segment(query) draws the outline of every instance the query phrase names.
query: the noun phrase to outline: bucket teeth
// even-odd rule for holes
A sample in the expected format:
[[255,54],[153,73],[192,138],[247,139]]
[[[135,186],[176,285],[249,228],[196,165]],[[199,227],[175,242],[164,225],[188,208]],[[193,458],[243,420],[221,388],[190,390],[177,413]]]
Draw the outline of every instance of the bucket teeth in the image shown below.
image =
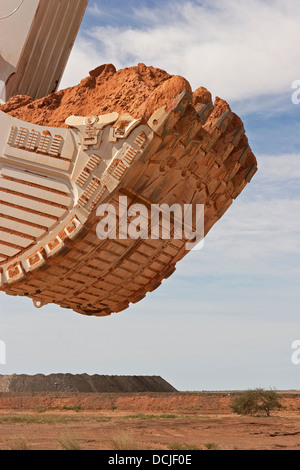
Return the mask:
[[[187,254],[185,237],[176,238],[175,218],[171,220],[172,238],[122,237],[123,224],[128,222],[129,212],[121,213],[122,207],[128,209],[138,203],[149,209],[155,204],[178,204],[181,208],[186,204],[204,204],[205,236],[257,172],[256,160],[250,149],[242,123],[229,109],[218,110],[209,102],[192,106],[192,96],[185,91],[154,113],[147,123],[127,115],[120,116],[116,113],[100,116],[72,116],[67,119],[68,129],[44,127],[23,122],[0,111],[0,195],[1,223],[0,230],[0,289],[8,294],[31,297],[38,309],[49,302],[85,315],[102,317],[126,309],[130,304],[141,301],[147,293],[156,289],[175,271],[177,262]],[[118,210],[118,238],[99,239],[97,230],[103,204]]]
[[161,108],[154,113],[151,117],[148,122],[148,126],[158,135],[163,138],[170,134],[175,125],[183,115],[187,107],[192,100],[192,96],[184,90],[180,95],[179,95],[173,100],[167,103],[165,107]]

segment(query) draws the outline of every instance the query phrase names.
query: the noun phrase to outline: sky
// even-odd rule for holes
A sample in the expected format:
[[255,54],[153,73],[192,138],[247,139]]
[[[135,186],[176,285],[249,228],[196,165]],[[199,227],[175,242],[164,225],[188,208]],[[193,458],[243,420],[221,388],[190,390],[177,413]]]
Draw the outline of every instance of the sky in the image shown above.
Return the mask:
[[186,77],[193,89],[204,86],[214,95],[227,100],[232,108],[243,120],[251,148],[257,159],[259,170],[251,182],[207,236],[202,250],[190,252],[177,266],[176,273],[142,301],[119,314],[104,318],[88,318],[50,304],[37,311],[30,300],[0,294],[0,340],[6,344],[6,365],[0,365],[0,374],[79,373],[117,375],[160,375],[180,391],[235,390],[253,388],[300,389],[300,366],[292,362],[292,344],[300,338],[300,114],[300,69],[299,29],[300,5],[299,0],[163,0],[90,0],[88,7],[59,88],[76,85],[91,70],[102,63],[113,63],[118,69],[135,65],[140,62]]

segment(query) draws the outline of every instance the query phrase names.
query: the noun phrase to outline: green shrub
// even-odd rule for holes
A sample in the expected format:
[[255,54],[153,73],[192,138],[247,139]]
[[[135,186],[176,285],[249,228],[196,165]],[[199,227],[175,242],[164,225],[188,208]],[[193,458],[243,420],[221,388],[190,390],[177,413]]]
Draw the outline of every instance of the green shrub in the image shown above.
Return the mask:
[[82,406],[78,404],[74,404],[76,405],[70,406],[64,405],[63,408],[63,410],[68,410],[78,412],[82,410]]
[[282,406],[278,394],[273,390],[266,390],[259,388],[251,390],[244,391],[232,401],[231,407],[234,412],[238,414],[245,415],[251,415],[264,412],[269,418],[271,411],[276,409],[279,410]]

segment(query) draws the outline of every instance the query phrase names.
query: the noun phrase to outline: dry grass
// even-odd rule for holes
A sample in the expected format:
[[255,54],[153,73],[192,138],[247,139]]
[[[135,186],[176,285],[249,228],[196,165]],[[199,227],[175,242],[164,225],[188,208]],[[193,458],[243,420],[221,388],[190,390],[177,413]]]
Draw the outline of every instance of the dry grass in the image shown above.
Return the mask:
[[183,443],[183,444],[175,442],[175,443],[172,444],[168,446],[168,449],[171,450],[179,450],[183,451],[190,450],[199,450],[201,449],[197,446],[196,445]]
[[71,416],[63,415],[44,415],[39,413],[37,414],[26,414],[4,415],[0,416],[0,424],[14,424],[18,423],[27,424],[58,424],[74,422],[79,421],[75,417]]
[[114,450],[141,450],[140,446],[136,441],[133,435],[129,432],[121,432],[115,436],[112,440],[111,443],[113,451]]
[[214,443],[207,443],[206,445],[205,443],[205,448],[208,450],[220,450],[220,446],[219,448],[218,444]]
[[60,450],[68,450],[68,451],[72,450],[79,451],[77,450],[82,450],[81,446],[76,437],[70,434],[66,434],[58,437],[57,437],[56,441]]
[[15,437],[17,438],[13,438],[7,441],[7,450],[19,451],[32,450],[32,449],[28,441],[25,437]]

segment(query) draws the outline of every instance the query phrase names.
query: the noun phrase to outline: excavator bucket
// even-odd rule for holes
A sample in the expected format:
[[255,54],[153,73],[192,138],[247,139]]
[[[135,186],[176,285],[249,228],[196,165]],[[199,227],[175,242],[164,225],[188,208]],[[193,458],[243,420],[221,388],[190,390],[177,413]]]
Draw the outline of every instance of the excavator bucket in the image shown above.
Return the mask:
[[[192,96],[184,90],[180,95],[155,111],[147,122],[114,112],[105,115],[82,117],[74,115],[66,119],[67,128],[52,128],[27,123],[0,111],[0,208],[1,212],[0,245],[1,290],[10,295],[31,297],[37,307],[53,303],[86,315],[104,316],[127,309],[129,304],[138,302],[157,287],[175,271],[176,265],[188,252],[189,235],[175,236],[176,218],[169,216],[170,236],[130,236],[124,233],[124,226],[132,220],[130,209],[152,208],[164,204],[171,208],[175,203],[185,211],[187,205],[203,205],[203,236],[220,219],[257,171],[256,160],[248,144],[241,121],[228,109],[218,110],[209,102],[190,107]],[[107,224],[107,237],[103,236],[100,221],[110,213],[115,215],[112,225]],[[144,213],[146,230],[153,222]],[[196,234],[194,221],[192,226]]]

